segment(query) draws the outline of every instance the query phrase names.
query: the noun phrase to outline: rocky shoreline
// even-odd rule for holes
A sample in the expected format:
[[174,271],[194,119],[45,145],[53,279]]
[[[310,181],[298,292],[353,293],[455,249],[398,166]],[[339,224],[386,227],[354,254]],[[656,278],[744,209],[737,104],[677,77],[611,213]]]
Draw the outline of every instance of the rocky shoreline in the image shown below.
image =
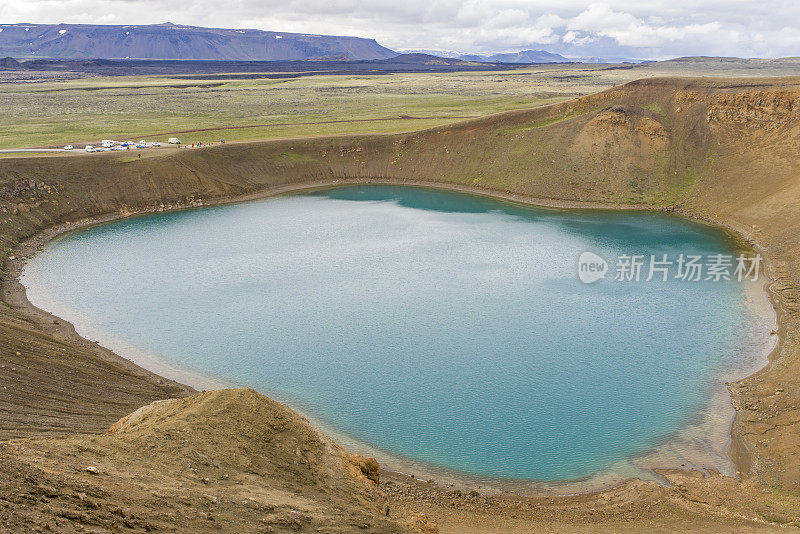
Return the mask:
[[[117,213],[65,223],[49,228],[19,245],[9,260],[6,275],[3,280],[3,293],[6,301],[36,320],[41,322],[54,333],[65,335],[73,341],[97,348],[100,354],[132,369],[142,369],[160,384],[168,382],[181,386],[185,384],[188,392],[198,389],[220,389],[227,385],[216,378],[175,368],[150,356],[129,358],[114,353],[97,342],[89,341],[77,333],[74,325],[35,306],[29,301],[20,280],[26,262],[49,242],[71,232],[125,218],[164,212],[252,201],[288,194],[340,186],[371,183],[378,184],[436,188],[482,195],[530,206],[556,209],[635,210],[654,210],[649,206],[635,205],[617,206],[604,204],[584,206],[580,203],[531,198],[503,192],[486,191],[477,186],[452,186],[448,184],[433,184],[386,179],[358,180],[346,179],[278,187],[238,198],[215,199],[209,203],[197,198],[185,204],[163,205],[142,211]],[[455,473],[405,460],[385,451],[381,451],[323,427],[326,433],[337,437],[337,441],[350,443],[350,448],[379,457],[384,465],[384,470],[388,469],[402,479],[406,470],[421,473],[426,480],[434,479],[441,485],[464,488],[467,492],[472,487],[482,488],[483,493],[512,493],[522,495],[558,494],[563,495],[607,490],[637,476],[632,474],[620,475],[612,472],[595,474],[585,480],[544,482],[484,479]],[[646,453],[645,467],[636,468],[650,480],[659,478],[652,475],[656,470],[681,467],[698,468],[699,464],[691,457],[668,460],[661,457],[657,449]],[[734,236],[740,248],[752,250],[756,245],[731,228],[723,227],[730,234]],[[713,225],[712,221],[694,217],[671,210],[655,209],[680,215],[705,224]],[[727,437],[722,445],[728,446],[733,442]],[[765,288],[773,301],[768,284]],[[703,469],[715,469],[704,465]],[[734,419],[732,415],[727,428]]]

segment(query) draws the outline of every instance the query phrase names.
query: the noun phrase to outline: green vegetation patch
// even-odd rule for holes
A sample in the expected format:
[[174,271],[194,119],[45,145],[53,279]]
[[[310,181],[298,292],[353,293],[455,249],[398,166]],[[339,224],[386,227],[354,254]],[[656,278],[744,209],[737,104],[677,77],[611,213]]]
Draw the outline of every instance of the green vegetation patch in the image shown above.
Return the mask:
[[319,159],[310,155],[306,154],[297,153],[291,152],[281,154],[281,156],[290,162],[295,163],[315,163],[320,161]]

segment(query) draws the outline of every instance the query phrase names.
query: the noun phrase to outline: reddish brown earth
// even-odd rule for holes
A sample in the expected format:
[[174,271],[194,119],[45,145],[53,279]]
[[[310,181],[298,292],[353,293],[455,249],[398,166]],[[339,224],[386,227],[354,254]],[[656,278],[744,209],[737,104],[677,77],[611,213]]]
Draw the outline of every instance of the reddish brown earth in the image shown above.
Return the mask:
[[[10,531],[137,531],[146,530],[257,532],[300,530],[385,532],[438,527],[442,532],[579,531],[760,531],[794,528],[800,524],[800,337],[800,79],[704,80],[656,79],[631,83],[603,93],[552,106],[507,113],[416,133],[233,144],[190,151],[176,151],[132,161],[123,154],[0,160],[0,254],[6,275],[0,312],[0,424],[0,524]],[[376,488],[374,464],[350,458],[290,409],[245,389],[214,392],[161,404],[120,431],[104,434],[116,420],[155,400],[190,395],[191,391],[140,369],[74,334],[67,323],[29,308],[15,280],[23,243],[78,221],[108,219],[137,213],[264,196],[309,185],[382,180],[472,189],[520,200],[558,205],[620,207],[669,210],[731,228],[766,256],[773,304],[778,312],[780,342],[763,371],[729,386],[737,415],[733,425],[731,454],[739,471],[736,477],[676,471],[662,473],[671,485],[634,480],[603,492],[569,497],[488,495],[384,473]]]

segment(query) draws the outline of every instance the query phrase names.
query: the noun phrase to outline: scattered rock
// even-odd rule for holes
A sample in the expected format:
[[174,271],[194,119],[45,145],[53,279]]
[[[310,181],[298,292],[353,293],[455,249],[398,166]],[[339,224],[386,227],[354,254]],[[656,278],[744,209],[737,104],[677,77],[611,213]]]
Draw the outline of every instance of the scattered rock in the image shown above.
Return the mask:
[[380,467],[376,459],[371,457],[366,457],[356,454],[349,455],[350,462],[354,465],[359,468],[360,472],[370,480],[376,484],[380,484]]
[[439,532],[438,525],[434,522],[430,521],[424,513],[419,513],[409,517],[409,525],[421,534],[438,534]]

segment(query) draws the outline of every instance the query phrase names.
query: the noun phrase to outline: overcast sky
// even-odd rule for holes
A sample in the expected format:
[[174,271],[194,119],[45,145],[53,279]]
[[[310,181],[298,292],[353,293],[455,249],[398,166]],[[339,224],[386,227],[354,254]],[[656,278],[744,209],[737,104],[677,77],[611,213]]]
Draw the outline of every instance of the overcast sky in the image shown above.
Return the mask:
[[800,0],[608,0],[596,2],[571,0],[352,0],[0,0],[0,23],[52,23],[145,24],[167,22],[205,26],[348,35],[376,38],[380,43],[394,49],[430,49],[473,53],[543,49],[571,56],[625,57],[658,59],[688,55],[710,55],[752,57],[800,56]]

